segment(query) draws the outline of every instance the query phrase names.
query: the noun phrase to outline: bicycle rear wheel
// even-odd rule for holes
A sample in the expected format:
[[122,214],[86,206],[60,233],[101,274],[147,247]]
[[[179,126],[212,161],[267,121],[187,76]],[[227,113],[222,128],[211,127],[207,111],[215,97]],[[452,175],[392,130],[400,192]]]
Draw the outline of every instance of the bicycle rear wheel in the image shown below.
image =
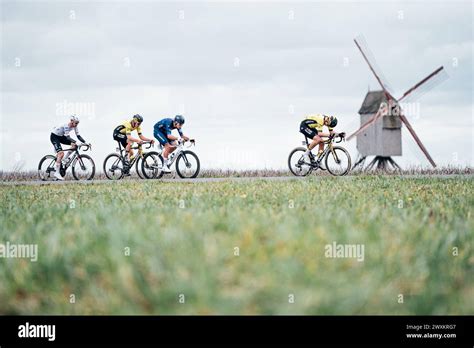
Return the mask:
[[104,173],[109,180],[117,180],[121,179],[124,175],[125,167],[122,157],[115,153],[113,153],[108,155],[104,161],[103,168]]
[[38,174],[41,180],[46,181],[55,180],[54,173],[55,173],[55,169],[56,157],[52,155],[45,155],[40,161],[38,167]]
[[328,172],[335,176],[343,176],[347,174],[350,170],[351,166],[351,158],[349,152],[345,149],[338,146],[334,146],[327,154],[325,160],[325,164]]
[[91,157],[87,155],[79,155],[74,161],[72,165],[72,171],[73,177],[77,180],[92,180],[95,174],[95,164]]
[[312,172],[313,168],[309,158],[304,158],[304,154],[308,149],[301,147],[293,149],[288,158],[288,165],[291,172],[296,176],[306,176]]
[[141,163],[141,169],[144,176],[147,179],[161,178],[163,175],[162,167],[163,169],[163,159],[158,152],[153,151],[145,154]]

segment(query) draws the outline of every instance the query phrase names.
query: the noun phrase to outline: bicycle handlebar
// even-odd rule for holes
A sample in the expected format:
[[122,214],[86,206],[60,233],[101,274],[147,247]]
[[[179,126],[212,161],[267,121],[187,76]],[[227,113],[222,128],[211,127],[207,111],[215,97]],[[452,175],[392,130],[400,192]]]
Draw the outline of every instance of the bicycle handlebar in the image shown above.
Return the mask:
[[[195,145],[195,139],[190,139],[189,142],[191,144],[185,147],[190,147]],[[181,139],[178,141],[179,145],[183,144],[183,147],[184,145],[186,142],[186,141]]]
[[91,149],[91,147],[92,147],[90,143],[89,144],[85,143],[81,143],[74,148],[72,147],[67,149],[61,150],[64,152],[70,151],[74,151],[78,150],[82,148],[84,148],[83,151],[87,151]]
[[78,146],[80,148],[84,148],[83,151],[86,151],[91,150],[92,146],[89,142],[89,144],[83,143]]
[[151,141],[143,141],[141,144],[139,143],[138,142],[137,146],[131,148],[134,149],[138,149],[142,147],[144,145],[149,145],[144,148],[147,149],[148,149],[152,147],[152,145]]
[[[337,143],[339,143],[345,140],[345,133],[342,133],[338,134],[333,134],[328,137],[328,140],[324,141],[324,143],[328,144],[332,142]],[[340,139],[338,141],[334,140],[336,137]]]

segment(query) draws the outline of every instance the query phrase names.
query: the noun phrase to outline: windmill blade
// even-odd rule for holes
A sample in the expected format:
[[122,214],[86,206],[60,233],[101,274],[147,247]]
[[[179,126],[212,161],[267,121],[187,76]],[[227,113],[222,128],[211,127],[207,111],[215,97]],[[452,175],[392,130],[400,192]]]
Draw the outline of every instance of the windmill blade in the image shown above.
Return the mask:
[[374,56],[370,50],[366,41],[363,35],[360,35],[354,39],[354,41],[375,77],[382,88],[386,96],[387,100],[394,99],[393,95],[393,91],[392,87],[388,84],[386,79],[378,65],[376,61]]
[[383,106],[381,105],[378,110],[376,114],[372,117],[365,123],[356,131],[346,138],[347,141],[351,140],[354,137],[359,134],[366,129],[376,122],[378,118],[382,115],[385,108],[381,107]]
[[416,134],[413,128],[405,116],[401,113],[400,114],[400,118],[403,123],[404,121],[404,123],[415,140],[418,145],[429,161],[432,166],[436,168],[436,165],[434,161]]
[[400,97],[398,101],[401,102],[402,100],[406,103],[411,101],[412,102],[417,99],[430,90],[439,84],[443,82],[449,77],[445,70],[443,66],[441,66],[409,89]]

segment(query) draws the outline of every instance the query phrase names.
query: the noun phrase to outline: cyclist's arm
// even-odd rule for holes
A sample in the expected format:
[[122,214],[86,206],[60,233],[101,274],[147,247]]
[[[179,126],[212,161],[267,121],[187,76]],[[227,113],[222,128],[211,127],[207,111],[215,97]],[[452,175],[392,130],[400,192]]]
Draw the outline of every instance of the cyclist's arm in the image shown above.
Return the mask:
[[80,142],[84,143],[86,142],[82,136],[80,135],[78,127],[76,126],[74,129],[75,134],[77,138]]
[[70,141],[72,142],[70,143],[76,144],[76,140],[71,137],[68,135],[65,137]]
[[133,142],[140,143],[141,140],[136,138],[132,137],[130,133],[125,134],[127,135],[127,140]]
[[180,136],[180,137],[186,141],[189,141],[189,137],[185,136],[180,128],[179,130],[178,128],[178,132]]
[[76,144],[76,140],[71,137],[69,131],[65,131],[64,135],[68,141],[70,141],[73,146]]
[[[166,131],[167,137],[169,140],[173,141],[178,140],[178,137],[175,136],[171,134],[171,129],[167,127],[165,131]],[[179,130],[178,131],[179,133]]]
[[334,133],[334,128],[329,128],[328,126],[329,133],[324,133],[324,135],[321,134],[323,133],[318,133],[322,136],[328,137],[334,134],[338,134],[335,132]]
[[173,140],[178,140],[178,137],[174,136],[170,134],[167,134],[167,138],[170,140],[175,141]]
[[144,136],[143,136],[140,132],[139,137],[142,141],[153,142],[154,142],[154,140],[146,137]]

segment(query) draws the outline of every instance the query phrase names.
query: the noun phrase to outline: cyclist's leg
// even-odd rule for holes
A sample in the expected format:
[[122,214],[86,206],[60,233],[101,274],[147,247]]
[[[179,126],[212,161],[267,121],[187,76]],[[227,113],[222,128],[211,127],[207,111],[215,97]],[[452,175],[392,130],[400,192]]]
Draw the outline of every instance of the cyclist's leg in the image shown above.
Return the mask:
[[51,143],[52,143],[55,150],[57,159],[56,160],[56,167],[59,167],[61,161],[64,155],[61,144],[60,137],[53,133],[51,133],[50,138]]
[[[125,134],[123,134],[116,130],[114,130],[113,137],[113,139],[119,143],[127,152],[128,154],[127,147],[128,144],[127,137]],[[125,157],[127,157],[126,155]]]
[[168,157],[176,148],[173,143],[171,143],[165,134],[157,130],[154,131],[154,136],[164,148],[164,150],[162,154],[163,158],[165,160],[165,164],[168,160]]
[[324,142],[322,138],[317,134],[317,135],[313,137],[313,141],[311,143],[308,147],[308,151],[310,151],[318,145],[319,145],[319,148],[317,156],[320,157],[324,150]]
[[304,120],[300,125],[300,132],[308,138],[312,139],[312,141],[308,146],[308,153],[318,144],[321,139],[318,135],[318,131],[315,129],[309,128],[307,124],[306,124]]
[[125,148],[127,153],[126,158],[129,160],[127,161],[131,161],[131,160],[133,156],[133,148],[132,150],[133,141],[131,141],[127,139],[127,143]]
[[62,160],[64,156],[64,152],[62,148],[61,144],[67,145],[71,145],[73,143],[65,136],[58,136],[53,133],[51,133],[50,139],[53,144],[54,147],[57,154],[56,167],[59,167]]
[[313,139],[317,142],[318,145],[319,143],[319,153],[322,153],[324,149],[324,143],[322,138],[318,135]]

